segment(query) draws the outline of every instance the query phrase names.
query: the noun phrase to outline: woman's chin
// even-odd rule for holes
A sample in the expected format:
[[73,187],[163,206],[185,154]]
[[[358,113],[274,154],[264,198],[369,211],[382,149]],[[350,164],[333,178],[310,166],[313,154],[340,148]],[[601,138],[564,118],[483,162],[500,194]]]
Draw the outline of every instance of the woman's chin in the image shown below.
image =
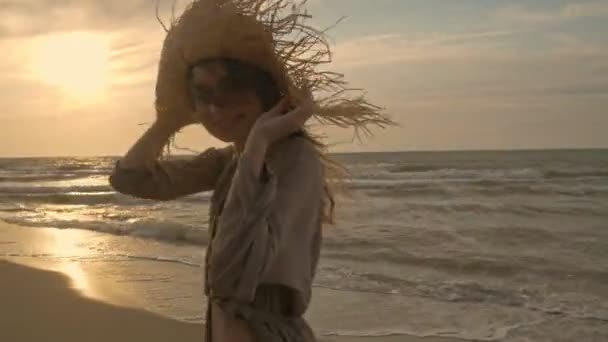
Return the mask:
[[233,143],[237,140],[235,136],[230,132],[215,130],[213,131],[209,131],[209,133],[217,139],[225,143]]
[[217,139],[225,143],[234,143],[235,141],[236,140],[224,137],[220,137],[216,136]]

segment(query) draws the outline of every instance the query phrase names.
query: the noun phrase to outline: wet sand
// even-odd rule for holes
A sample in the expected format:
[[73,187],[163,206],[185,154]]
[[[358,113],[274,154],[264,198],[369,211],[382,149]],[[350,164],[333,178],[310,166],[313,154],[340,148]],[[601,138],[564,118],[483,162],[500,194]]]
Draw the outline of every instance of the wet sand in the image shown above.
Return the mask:
[[[31,341],[62,342],[81,341],[100,342],[111,341],[115,342],[150,341],[203,341],[203,326],[199,324],[183,323],[137,309],[121,307],[84,297],[73,289],[67,277],[57,272],[40,270],[0,260],[0,273],[2,277],[0,284],[0,320],[2,328],[0,332],[0,341],[12,341],[27,342]],[[420,338],[404,336],[387,337],[354,338],[344,337],[325,337],[320,340],[327,342],[344,342],[348,341],[371,342],[454,342],[459,340],[435,338]]]
[[[57,342],[106,341],[120,342],[147,341],[195,341],[202,342],[204,327],[201,323],[189,323],[176,320],[138,308],[135,299],[130,297],[139,295],[132,290],[113,289],[116,285],[98,276],[87,276],[87,287],[82,289],[77,277],[69,274],[70,269],[59,267],[53,261],[42,258],[28,258],[10,257],[10,253],[0,257],[0,341],[28,342],[33,341]],[[0,222],[1,241],[8,244],[18,241],[32,247],[43,242],[50,237],[33,228],[24,228]],[[456,342],[459,339],[435,338],[423,338],[403,335],[383,337],[339,337],[327,336],[319,338],[320,342]]]

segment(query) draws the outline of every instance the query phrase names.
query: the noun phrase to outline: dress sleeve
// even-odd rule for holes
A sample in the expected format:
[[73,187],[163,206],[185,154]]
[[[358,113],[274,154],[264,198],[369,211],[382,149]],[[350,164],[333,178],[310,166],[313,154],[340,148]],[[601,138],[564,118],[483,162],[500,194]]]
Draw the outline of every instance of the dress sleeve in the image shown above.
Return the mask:
[[292,152],[296,157],[290,157],[289,165],[272,170],[265,163],[262,179],[257,179],[252,168],[245,159],[239,162],[220,217],[209,261],[209,283],[213,295],[237,300],[243,302],[251,302],[254,298],[256,289],[282,249],[287,248],[292,234],[297,230],[312,230],[318,227],[306,227],[311,217],[320,215],[323,186],[321,164],[317,152],[299,148]]
[[222,149],[210,148],[190,159],[176,160],[154,160],[146,168],[129,169],[121,167],[120,160],[115,163],[113,171],[109,178],[109,183],[117,192],[141,198],[165,201],[174,199],[199,192],[212,190],[224,166],[231,156],[231,146]]

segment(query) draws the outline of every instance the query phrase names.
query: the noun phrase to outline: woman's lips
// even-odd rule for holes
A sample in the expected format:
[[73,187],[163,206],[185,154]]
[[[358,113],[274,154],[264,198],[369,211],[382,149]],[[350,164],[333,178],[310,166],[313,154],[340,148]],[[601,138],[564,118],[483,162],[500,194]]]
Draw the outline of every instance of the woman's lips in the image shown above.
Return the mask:
[[232,126],[236,124],[240,121],[245,117],[243,114],[237,114],[233,116],[225,116],[216,120],[212,121],[215,126]]

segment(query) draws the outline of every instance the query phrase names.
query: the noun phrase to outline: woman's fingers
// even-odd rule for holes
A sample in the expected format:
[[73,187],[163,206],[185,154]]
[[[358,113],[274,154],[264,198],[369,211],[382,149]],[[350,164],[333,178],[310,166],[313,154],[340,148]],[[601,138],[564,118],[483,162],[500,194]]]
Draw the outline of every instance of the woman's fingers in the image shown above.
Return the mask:
[[286,109],[288,108],[289,100],[287,97],[283,97],[270,111],[273,115],[278,115],[283,114]]
[[254,133],[253,136],[257,136],[264,141],[271,143],[289,135],[290,134],[296,132],[302,128],[307,120],[312,116],[315,108],[314,100],[311,93],[307,92],[298,102],[296,107],[289,111],[287,111],[291,103],[287,97],[282,99],[271,109],[259,117],[253,128]]
[[282,131],[284,131],[286,135],[297,131],[301,129],[304,125],[307,120],[312,116],[312,112],[307,105],[301,104],[301,105],[284,115],[275,119],[280,126]]
[[311,94],[307,94],[299,104],[297,108],[293,110],[290,114],[294,116],[294,120],[297,120],[302,125],[314,114],[315,106],[314,100]]

